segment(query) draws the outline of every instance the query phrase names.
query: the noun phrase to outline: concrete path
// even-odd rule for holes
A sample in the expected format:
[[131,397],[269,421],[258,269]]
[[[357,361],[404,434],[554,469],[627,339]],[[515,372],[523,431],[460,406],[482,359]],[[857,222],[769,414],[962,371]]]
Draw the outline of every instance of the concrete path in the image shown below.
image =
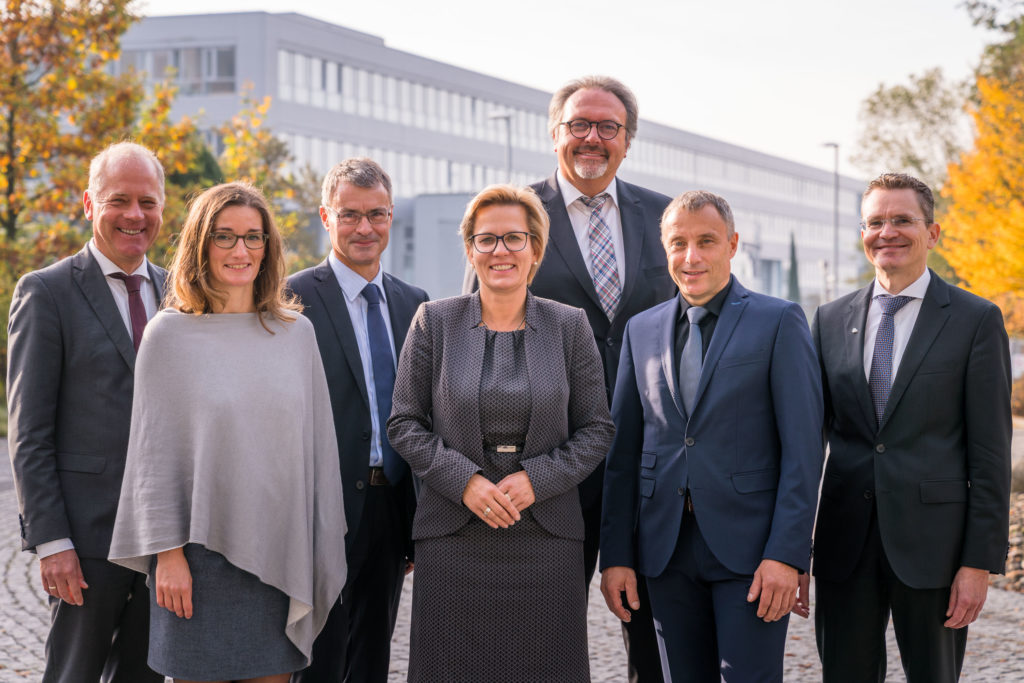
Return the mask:
[[[37,681],[41,678],[43,649],[48,623],[46,600],[39,584],[38,565],[33,555],[20,551],[16,501],[9,467],[0,463],[0,683]],[[978,683],[1024,680],[1024,595],[992,589],[982,616],[971,628],[963,681]],[[589,626],[591,672],[595,683],[625,681],[625,662],[618,623],[605,606],[595,579],[590,595]],[[786,655],[786,682],[802,683],[820,681],[820,671],[815,648],[812,622],[793,617],[790,627]],[[407,580],[393,645],[390,681],[404,681],[408,657],[409,611],[412,582]],[[890,681],[904,681],[890,628]],[[1024,429],[1020,429],[1019,441],[1024,444]],[[1,441],[0,452],[6,452],[6,441]]]

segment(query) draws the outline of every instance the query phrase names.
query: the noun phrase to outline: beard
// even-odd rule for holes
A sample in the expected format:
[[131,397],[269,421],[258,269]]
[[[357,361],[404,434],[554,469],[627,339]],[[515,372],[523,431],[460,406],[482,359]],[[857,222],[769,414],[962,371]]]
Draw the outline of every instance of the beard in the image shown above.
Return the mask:
[[589,180],[600,178],[607,172],[608,166],[608,161],[605,157],[599,160],[588,159],[584,160],[578,159],[574,159],[574,168],[577,175],[581,178]]

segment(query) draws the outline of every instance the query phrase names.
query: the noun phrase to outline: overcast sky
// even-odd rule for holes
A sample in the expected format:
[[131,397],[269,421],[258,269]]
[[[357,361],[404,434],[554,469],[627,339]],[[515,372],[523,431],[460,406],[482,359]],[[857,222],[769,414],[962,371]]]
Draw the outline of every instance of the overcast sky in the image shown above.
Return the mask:
[[600,73],[617,77],[633,89],[639,100],[641,117],[830,170],[834,152],[821,146],[826,141],[839,141],[842,172],[867,177],[847,162],[857,137],[859,104],[880,84],[904,83],[909,75],[940,65],[949,76],[968,77],[990,35],[972,26],[959,0],[858,0],[852,3],[823,0],[644,0],[564,2],[519,0],[505,4],[475,0],[374,0],[321,2],[300,0],[143,0],[139,10],[150,15],[246,11],[297,12],[382,37],[388,46],[548,91],[581,74]]

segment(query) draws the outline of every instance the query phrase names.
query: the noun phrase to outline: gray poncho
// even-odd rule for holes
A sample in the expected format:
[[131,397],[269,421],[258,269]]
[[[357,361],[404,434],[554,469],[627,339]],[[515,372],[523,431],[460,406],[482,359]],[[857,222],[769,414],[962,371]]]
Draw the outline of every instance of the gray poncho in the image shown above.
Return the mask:
[[291,599],[285,634],[306,657],[346,579],[344,514],[338,455],[329,394],[313,328],[303,315],[288,323],[268,319],[271,335],[261,325],[255,313],[191,316],[169,309],[159,313],[148,323],[136,363],[133,411],[127,460],[109,557],[111,561],[148,574],[153,554],[194,542],[225,556],[230,563],[285,593]]

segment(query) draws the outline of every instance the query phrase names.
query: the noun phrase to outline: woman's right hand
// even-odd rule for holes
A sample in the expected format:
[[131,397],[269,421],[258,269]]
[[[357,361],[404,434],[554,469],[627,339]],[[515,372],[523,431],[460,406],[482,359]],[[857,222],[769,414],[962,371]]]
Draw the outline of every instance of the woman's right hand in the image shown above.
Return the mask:
[[158,553],[155,580],[156,599],[159,606],[173,612],[179,617],[190,619],[193,613],[192,598],[192,579],[188,563],[184,555],[183,548],[178,548]]
[[496,486],[480,474],[473,474],[469,480],[463,492],[462,501],[471,511],[492,528],[507,528],[520,519],[521,515],[509,497]]

